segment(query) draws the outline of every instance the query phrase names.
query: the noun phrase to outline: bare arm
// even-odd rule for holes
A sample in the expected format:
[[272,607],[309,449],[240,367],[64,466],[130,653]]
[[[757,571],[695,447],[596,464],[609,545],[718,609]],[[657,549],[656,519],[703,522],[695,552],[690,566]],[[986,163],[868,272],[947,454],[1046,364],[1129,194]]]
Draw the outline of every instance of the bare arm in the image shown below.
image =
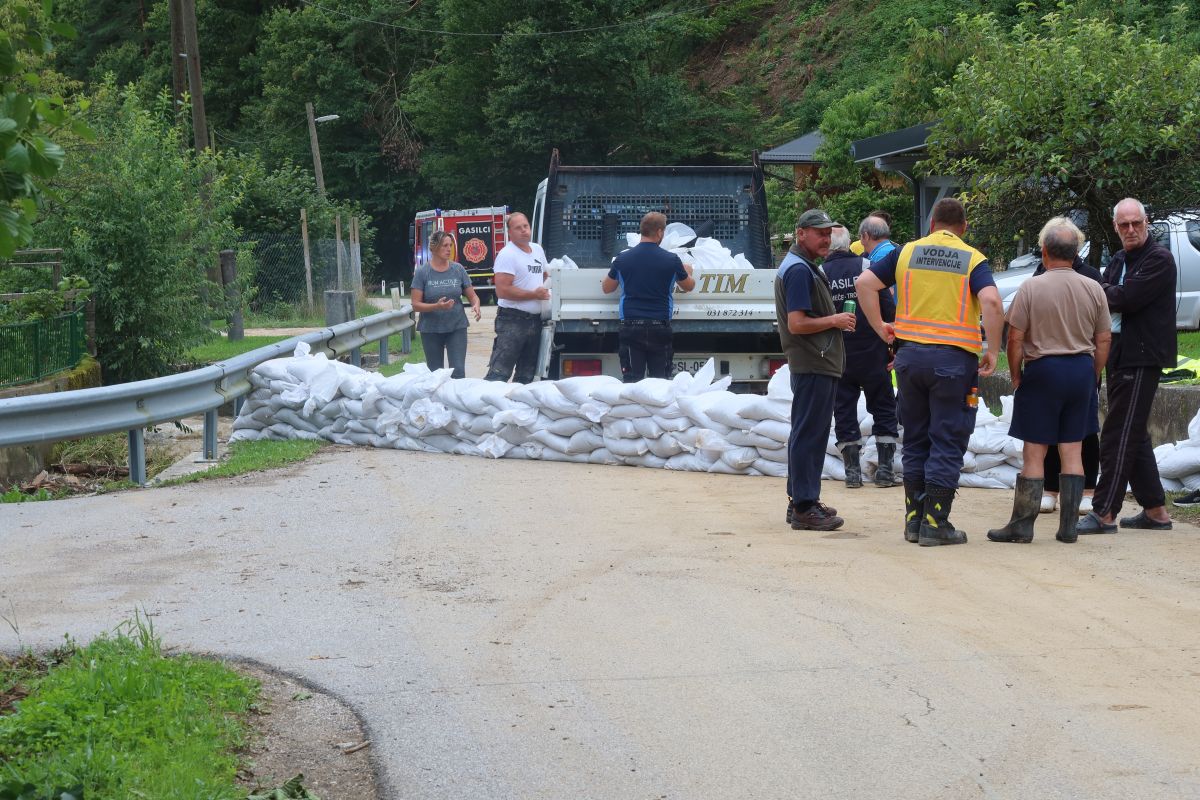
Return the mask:
[[610,277],[606,273],[602,280],[601,287],[605,294],[609,294],[615,291],[619,288],[619,281]]
[[441,298],[435,303],[430,303],[424,302],[423,290],[419,289],[413,289],[410,296],[410,300],[414,311],[425,313],[429,313],[447,310],[452,306],[454,301],[448,297]]
[[480,299],[472,285],[468,285],[465,289],[464,293],[468,299],[470,303],[472,311],[477,322],[481,319]]
[[693,266],[689,263],[684,263],[683,268],[687,273],[688,277],[682,280],[675,282],[681,292],[690,292],[695,286],[695,280],[693,276]]
[[519,288],[513,285],[514,277],[511,273],[495,273],[495,282],[496,290],[498,298],[516,301],[525,300],[545,300],[549,298],[549,292],[543,285],[534,290],[527,290]]
[[874,331],[886,342],[891,343],[894,339],[894,329],[890,324],[883,322],[879,292],[887,289],[877,275],[869,270],[865,270],[856,278],[855,283],[859,306]]
[[994,286],[987,286],[977,294],[982,307],[983,322],[987,340],[987,349],[981,359],[978,374],[984,378],[994,373],[999,353],[1002,346],[1004,321],[1002,301],[998,289]]
[[1099,384],[1102,372],[1106,365],[1111,345],[1112,332],[1108,330],[1101,330],[1096,332],[1093,340],[1096,348],[1094,356],[1094,371],[1097,382]]
[[1014,390],[1019,387],[1021,379],[1023,363],[1023,347],[1025,332],[1010,325],[1007,352],[1011,382]]
[[787,320],[789,332],[796,335],[805,335],[817,333],[836,328],[845,331],[853,331],[855,326],[855,315],[851,313],[840,313],[827,316],[812,317],[803,311],[789,311]]

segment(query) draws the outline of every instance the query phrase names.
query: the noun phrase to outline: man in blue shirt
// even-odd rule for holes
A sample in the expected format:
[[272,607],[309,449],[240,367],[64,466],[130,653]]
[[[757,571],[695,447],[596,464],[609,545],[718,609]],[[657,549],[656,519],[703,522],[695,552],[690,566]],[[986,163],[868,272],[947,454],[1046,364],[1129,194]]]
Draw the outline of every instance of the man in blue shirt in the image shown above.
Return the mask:
[[634,383],[645,377],[669,378],[673,352],[671,321],[673,310],[672,294],[676,287],[683,292],[691,291],[695,284],[691,266],[660,246],[665,234],[666,216],[658,212],[650,212],[643,217],[640,224],[641,241],[638,245],[619,254],[601,284],[605,293],[623,290],[619,308],[621,322],[619,334],[619,356],[624,383]]
[[808,209],[798,218],[793,246],[780,264],[775,281],[775,301],[781,347],[786,355],[793,394],[788,452],[788,498],[787,521],[794,530],[830,531],[841,527],[845,523],[835,510],[820,501],[821,477],[832,418],[836,388],[845,366],[843,332],[854,331],[856,314],[837,311],[832,298],[829,277],[816,263],[828,254],[832,230],[837,224],[821,209]]

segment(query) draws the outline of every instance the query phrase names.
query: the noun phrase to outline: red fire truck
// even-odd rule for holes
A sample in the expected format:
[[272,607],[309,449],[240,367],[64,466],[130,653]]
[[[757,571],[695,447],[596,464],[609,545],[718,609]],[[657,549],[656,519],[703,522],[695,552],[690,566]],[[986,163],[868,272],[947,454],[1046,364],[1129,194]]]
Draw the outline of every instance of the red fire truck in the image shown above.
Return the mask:
[[506,217],[508,206],[455,210],[434,209],[417,213],[410,231],[410,243],[413,248],[414,266],[429,262],[429,240],[433,232],[441,230],[451,234],[455,243],[452,259],[465,267],[482,302],[495,302],[495,292],[493,266],[495,257],[507,242]]

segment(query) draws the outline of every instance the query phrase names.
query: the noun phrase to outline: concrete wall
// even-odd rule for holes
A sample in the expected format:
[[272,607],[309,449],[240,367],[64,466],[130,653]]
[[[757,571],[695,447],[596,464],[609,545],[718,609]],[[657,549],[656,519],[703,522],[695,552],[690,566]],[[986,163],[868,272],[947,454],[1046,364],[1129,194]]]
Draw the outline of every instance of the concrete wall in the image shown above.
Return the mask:
[[[1187,426],[1200,409],[1200,386],[1183,386],[1161,385],[1157,393],[1149,422],[1149,429],[1154,446],[1174,442],[1188,438]],[[1011,380],[1006,372],[980,380],[980,395],[989,406],[999,405],[999,397],[1013,394]],[[1106,412],[1106,394],[1102,386],[1100,397],[1100,417],[1103,422]]]
[[[85,357],[75,369],[57,374],[38,383],[0,389],[0,399],[51,393],[99,386],[101,382],[100,365],[90,357]],[[0,489],[35,477],[44,467],[51,455],[54,443],[20,447],[0,448]]]

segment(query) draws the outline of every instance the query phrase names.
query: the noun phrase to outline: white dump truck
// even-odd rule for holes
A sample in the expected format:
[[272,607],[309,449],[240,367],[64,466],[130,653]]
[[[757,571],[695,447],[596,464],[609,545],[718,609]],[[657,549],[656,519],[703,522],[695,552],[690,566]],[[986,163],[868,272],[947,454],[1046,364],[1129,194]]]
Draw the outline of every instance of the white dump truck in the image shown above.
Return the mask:
[[674,371],[693,372],[713,357],[719,376],[732,375],[735,386],[747,391],[763,391],[773,371],[785,363],[777,333],[773,285],[775,273],[769,233],[762,171],[756,159],[751,166],[563,166],[554,152],[548,177],[539,185],[532,216],[534,239],[543,246],[549,259],[569,257],[580,269],[551,269],[551,306],[543,333],[539,375],[550,379],[599,374],[621,376],[617,353],[619,292],[605,295],[600,283],[614,256],[626,247],[627,235],[637,232],[644,213],[660,210],[670,222],[680,222],[745,257],[755,269],[703,269],[698,272],[695,290],[674,295]]

